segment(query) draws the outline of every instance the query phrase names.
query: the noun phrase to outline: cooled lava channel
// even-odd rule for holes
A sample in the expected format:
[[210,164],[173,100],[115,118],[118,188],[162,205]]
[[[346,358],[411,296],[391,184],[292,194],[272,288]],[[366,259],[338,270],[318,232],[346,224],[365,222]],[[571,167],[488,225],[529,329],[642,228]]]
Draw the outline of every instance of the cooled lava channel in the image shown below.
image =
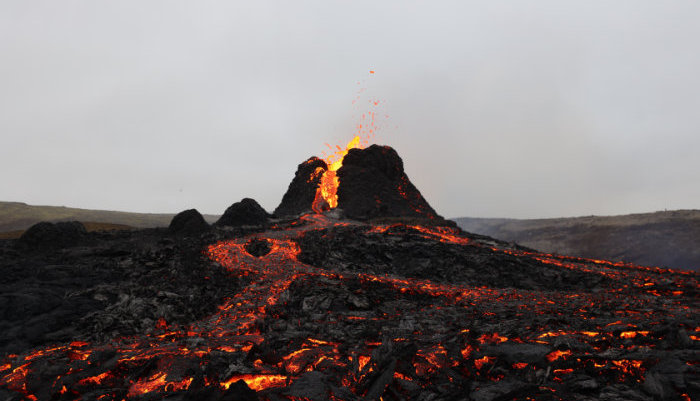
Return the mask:
[[[331,213],[308,213],[297,218],[279,219],[271,227],[211,244],[204,251],[210,262],[224,267],[232,276],[245,278],[240,288],[233,288],[214,314],[185,326],[159,321],[150,333],[99,341],[74,341],[1,357],[0,366],[0,394],[12,399],[51,400],[255,400],[613,400],[696,399],[700,391],[700,325],[698,321],[698,277],[695,273],[539,253],[485,237],[461,232],[437,216],[406,177],[387,148],[376,147],[367,153],[349,150],[350,164],[338,168],[337,207],[345,206],[364,221],[345,219]],[[286,196],[287,211],[319,200],[307,184],[324,172],[307,166],[321,162],[303,162]],[[383,174],[375,181],[391,188],[372,188],[371,203],[356,199],[343,190],[343,176],[353,180]],[[393,225],[367,221],[387,213],[408,211],[415,214]],[[399,205],[386,205],[382,196],[403,198]],[[353,170],[353,159],[370,163]]]

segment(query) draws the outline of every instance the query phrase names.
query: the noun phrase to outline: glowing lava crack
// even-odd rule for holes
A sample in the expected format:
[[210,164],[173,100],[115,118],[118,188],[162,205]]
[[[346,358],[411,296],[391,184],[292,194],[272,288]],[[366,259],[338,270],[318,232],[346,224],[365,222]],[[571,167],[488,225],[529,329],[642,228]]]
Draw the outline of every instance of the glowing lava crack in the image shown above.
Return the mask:
[[[690,399],[698,376],[697,280],[695,274],[522,251],[479,237],[470,238],[453,228],[398,225],[378,226],[331,220],[321,215],[309,215],[262,233],[216,243],[206,250],[208,256],[235,274],[251,276],[251,283],[223,303],[218,313],[182,329],[170,329],[164,321],[154,334],[118,339],[104,344],[76,342],[5,357],[0,364],[0,384],[28,399],[145,399],[201,392],[208,388],[228,389],[241,379],[263,399],[411,399],[466,394],[475,399],[487,399],[486,394],[509,394],[510,399],[569,399],[583,395],[621,399],[631,394],[646,398],[655,391],[642,383],[656,381],[673,397]],[[484,286],[460,284],[460,271],[446,272],[444,278],[423,279],[420,260],[402,276],[391,270],[401,253],[428,252],[432,247],[447,255],[472,255],[481,262],[489,255],[502,261],[503,266],[526,260],[532,274],[552,275],[570,290],[530,290],[518,288],[520,276],[501,284],[487,280],[507,280],[515,265],[495,276],[479,270],[464,276],[464,281],[483,279]],[[246,244],[260,239],[270,243],[269,252],[257,258],[246,251]],[[673,385],[665,381],[662,362],[678,364],[681,374]],[[590,292],[566,277],[602,282],[603,291]],[[389,274],[364,270],[363,262],[384,259],[378,266]],[[347,257],[323,250],[345,242]],[[324,263],[313,265],[300,262],[316,259]],[[428,266],[437,274],[444,267]]]

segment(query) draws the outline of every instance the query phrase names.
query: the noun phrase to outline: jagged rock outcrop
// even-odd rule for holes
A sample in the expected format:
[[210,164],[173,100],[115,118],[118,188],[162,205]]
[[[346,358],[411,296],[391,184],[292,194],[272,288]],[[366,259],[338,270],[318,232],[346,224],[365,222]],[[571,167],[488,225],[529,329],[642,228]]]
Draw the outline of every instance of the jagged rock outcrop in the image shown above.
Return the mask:
[[215,224],[215,226],[232,226],[255,225],[263,225],[267,223],[269,215],[254,199],[248,198],[244,198],[240,202],[236,202],[228,208]]
[[32,247],[43,247],[48,248],[74,246],[86,235],[86,230],[83,224],[77,221],[71,221],[69,222],[60,222],[56,223],[46,222],[41,222],[32,226],[23,233],[19,240],[21,244]]
[[338,171],[339,182],[338,195],[338,207],[342,209],[348,217],[356,219],[366,219],[378,217],[412,217],[437,218],[438,216],[434,210],[410,181],[404,171],[402,160],[394,149],[388,146],[373,145],[365,149],[351,149],[343,160],[343,165]]
[[173,217],[169,226],[168,229],[170,233],[182,235],[194,235],[199,234],[209,229],[209,225],[200,213],[195,209],[190,209],[179,213]]
[[304,212],[312,210],[312,204],[315,198],[317,188],[320,182],[323,172],[327,170],[327,165],[323,160],[316,157],[312,157],[300,164],[299,163],[295,176],[289,186],[280,204],[274,211],[274,215],[278,217],[299,215]]

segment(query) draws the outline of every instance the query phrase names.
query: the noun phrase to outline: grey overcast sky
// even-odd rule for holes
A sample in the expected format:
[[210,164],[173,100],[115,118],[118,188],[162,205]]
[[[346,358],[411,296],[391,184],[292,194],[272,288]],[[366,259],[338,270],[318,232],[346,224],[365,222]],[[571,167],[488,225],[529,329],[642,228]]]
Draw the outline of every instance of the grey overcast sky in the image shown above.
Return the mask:
[[376,142],[393,146],[402,157],[409,177],[438,212],[446,216],[507,217],[525,218],[614,214],[700,207],[700,1],[655,0],[411,1],[185,1],[3,0],[0,9],[0,200],[88,208],[150,212],[175,212],[193,207],[207,213],[219,213],[243,197],[253,197],[269,210],[275,209],[301,161],[325,151],[324,143],[343,144],[353,137],[362,113],[371,109],[370,100],[378,100]]

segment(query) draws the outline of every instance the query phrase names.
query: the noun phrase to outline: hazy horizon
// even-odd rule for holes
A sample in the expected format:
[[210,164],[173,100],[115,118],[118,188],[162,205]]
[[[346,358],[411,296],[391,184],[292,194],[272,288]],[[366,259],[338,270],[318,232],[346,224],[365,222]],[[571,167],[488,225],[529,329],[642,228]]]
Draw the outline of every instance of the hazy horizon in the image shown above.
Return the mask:
[[[631,215],[641,214],[668,213],[682,211],[700,211],[700,209],[668,209],[664,210],[633,212],[621,214],[602,215],[598,214],[563,216],[539,217],[516,218],[505,216],[468,216],[466,215],[442,216],[448,219],[470,218],[485,219],[502,219],[525,220],[553,219],[568,218],[603,217],[611,217]],[[63,207],[73,209],[92,210],[96,211],[117,212],[141,214],[164,214],[173,215],[186,210],[162,211],[119,210],[79,207],[68,205],[36,204],[32,204],[27,202],[15,200],[0,200],[0,202],[15,203],[22,203],[29,206],[46,207]],[[206,212],[198,210],[202,215],[219,216],[223,214],[224,210],[217,212]],[[266,210],[271,214],[274,210]],[[239,201],[237,200],[231,203]]]
[[446,217],[541,218],[640,213],[700,208],[700,112],[700,53],[696,51],[700,28],[700,3],[695,1],[538,1],[518,3],[504,1],[384,2],[283,1],[174,3],[170,1],[99,3],[83,0],[25,2],[10,0],[0,5],[0,84],[0,133],[0,200],[40,205],[169,214],[194,207],[204,214],[220,214],[232,203],[251,196],[270,212],[278,205],[300,162],[327,149],[324,144],[343,145],[351,139],[366,112],[376,112],[374,142],[393,146],[403,159],[408,176],[438,213]]

